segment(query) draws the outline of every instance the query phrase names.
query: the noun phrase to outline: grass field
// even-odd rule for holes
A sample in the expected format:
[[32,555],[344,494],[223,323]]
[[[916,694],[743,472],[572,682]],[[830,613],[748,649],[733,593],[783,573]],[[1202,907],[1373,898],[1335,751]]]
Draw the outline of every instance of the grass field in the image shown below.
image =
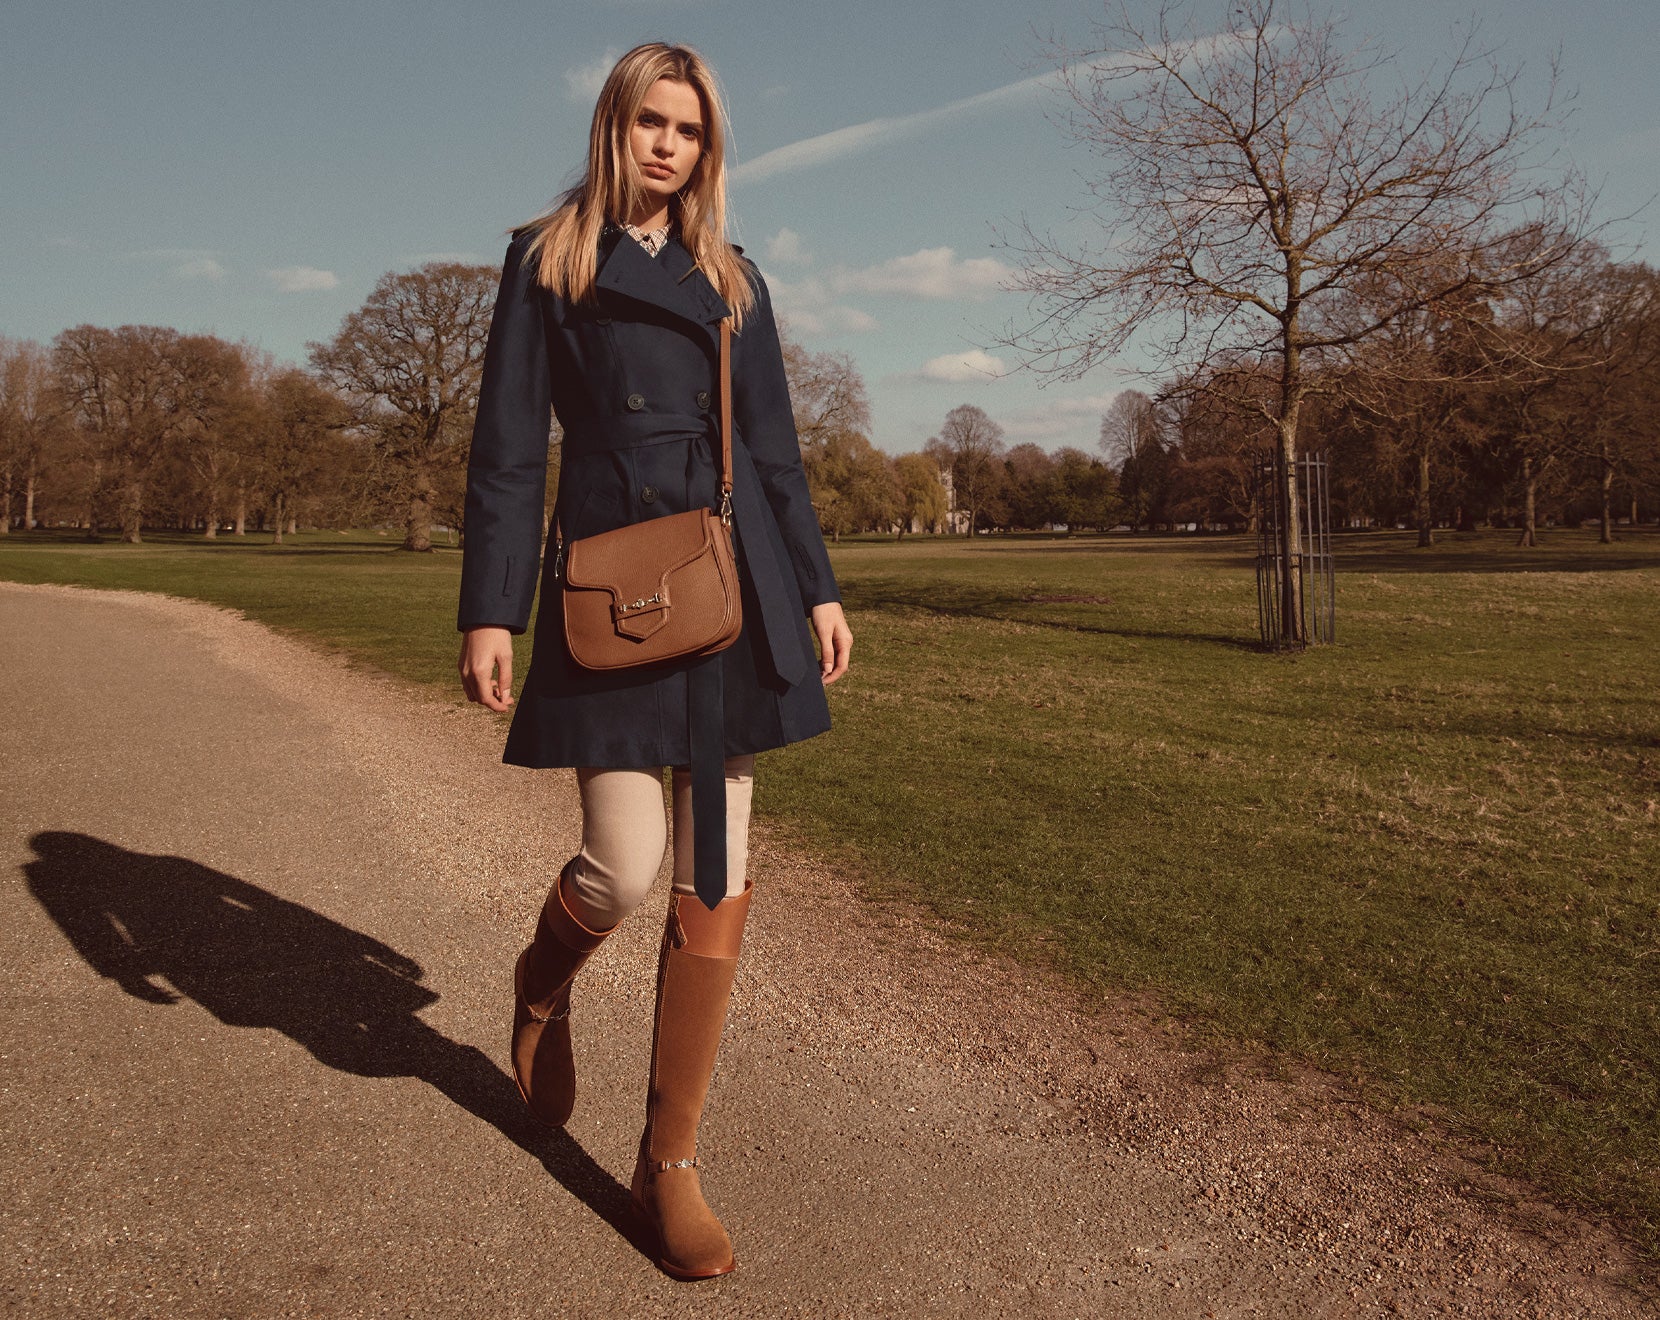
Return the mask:
[[[1091,992],[1150,991],[1195,1029],[1283,1051],[1353,1078],[1377,1103],[1437,1105],[1454,1127],[1484,1142],[1500,1166],[1532,1176],[1557,1195],[1615,1215],[1651,1254],[1660,1255],[1660,534],[1639,531],[1603,547],[1587,532],[1557,530],[1535,551],[1513,549],[1511,533],[1453,536],[1424,552],[1405,533],[1339,537],[1338,644],[1289,657],[1257,650],[1250,545],[1236,539],[1083,538],[845,543],[832,552],[857,638],[853,674],[831,691],[836,733],[764,759],[758,805],[844,865],[871,892],[920,901],[1018,956],[1056,966]],[[453,692],[458,552],[402,556],[385,539],[312,534],[281,548],[162,539],[137,547],[18,535],[0,541],[0,577],[162,590],[220,602],[409,678]]]

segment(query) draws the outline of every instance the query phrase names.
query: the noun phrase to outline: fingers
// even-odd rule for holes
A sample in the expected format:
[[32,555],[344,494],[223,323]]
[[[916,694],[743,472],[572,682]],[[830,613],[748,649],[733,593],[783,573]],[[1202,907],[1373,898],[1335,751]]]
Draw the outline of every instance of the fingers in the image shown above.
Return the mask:
[[833,662],[828,665],[823,680],[826,684],[834,682],[847,672],[849,666],[852,643],[851,631],[845,623],[840,623],[833,629],[832,650],[828,653],[833,656]]
[[505,712],[514,703],[511,695],[512,673],[512,650],[510,634],[504,629],[478,629],[466,633],[457,665],[467,700],[481,704],[494,711]]
[[852,645],[851,632],[839,607],[833,610],[816,611],[813,620],[818,639],[821,662],[821,680],[826,684],[836,681],[847,671]]
[[513,653],[510,645],[497,656],[498,678],[495,693],[496,697],[503,704],[498,708],[504,710],[514,702],[511,695],[512,683]]
[[821,681],[826,684],[836,681],[847,671],[852,645],[852,636],[840,602],[827,602],[812,607],[811,622],[817,640],[821,663]]

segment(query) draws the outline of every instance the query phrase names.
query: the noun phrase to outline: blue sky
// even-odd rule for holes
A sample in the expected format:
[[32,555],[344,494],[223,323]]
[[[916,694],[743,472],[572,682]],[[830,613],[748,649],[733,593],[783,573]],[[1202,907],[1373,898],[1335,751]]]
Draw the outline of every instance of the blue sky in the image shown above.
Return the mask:
[[[1039,84],[1039,31],[1083,35],[1101,6],[1060,0],[947,0],[896,6],[868,1],[800,6],[740,0],[477,0],[469,5],[305,0],[146,0],[140,6],[16,0],[6,8],[0,64],[0,334],[46,340],[70,324],[152,322],[250,340],[284,359],[303,362],[307,340],[328,338],[383,272],[440,257],[500,264],[507,228],[541,209],[579,167],[597,77],[615,55],[641,39],[681,40],[700,48],[722,75],[734,125],[733,238],[759,261],[794,332],[809,348],[850,352],[870,387],[876,443],[894,454],[920,447],[956,403],[979,403],[1018,441],[1093,447],[1101,413],[1129,378],[1110,366],[1072,383],[1012,371],[1014,355],[990,346],[999,327],[1025,310],[1021,296],[998,290],[1011,255],[996,243],[1024,214],[1040,227],[1067,223],[1087,163],[1045,116],[1059,105]],[[1605,216],[1629,214],[1660,188],[1660,6],[1644,3],[1482,0],[1468,10],[1424,0],[1371,0],[1348,23],[1420,64],[1445,51],[1457,20],[1473,17],[1534,87],[1558,46],[1567,83],[1579,88],[1569,150],[1602,187]],[[1651,260],[1654,206],[1615,232]]]

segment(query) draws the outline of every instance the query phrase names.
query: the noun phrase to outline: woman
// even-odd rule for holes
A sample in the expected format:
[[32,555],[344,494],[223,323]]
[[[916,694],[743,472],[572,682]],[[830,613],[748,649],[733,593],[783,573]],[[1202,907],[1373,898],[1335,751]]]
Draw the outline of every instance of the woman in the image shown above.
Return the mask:
[[[679,1279],[709,1278],[735,1268],[729,1238],[700,1195],[696,1138],[719,1042],[752,888],[744,875],[754,755],[828,729],[824,686],[846,672],[852,639],[808,494],[767,287],[753,266],[725,241],[725,117],[711,69],[691,50],[654,43],[631,49],[609,74],[594,111],[585,177],[550,212],[513,233],[495,306],[469,466],[459,628],[465,633],[459,667],[468,697],[500,712],[513,705],[511,636],[528,626],[541,552],[550,405],[564,431],[554,534],[548,541],[532,663],[509,730],[504,761],[532,767],[576,767],[583,812],[582,850],[562,868],[514,974],[513,1068],[524,1100],[538,1119],[561,1126],[572,1112],[575,1084],[568,1018],[571,982],[583,963],[650,889],[668,846],[661,771],[673,766],[674,878],[660,958],[646,1119],[631,1189],[635,1206],[655,1232],[660,1266]],[[719,325],[732,319],[733,516],[744,622],[736,643],[712,657],[623,671],[591,672],[574,664],[564,641],[559,583],[560,544],[654,517],[716,504],[719,479]]]

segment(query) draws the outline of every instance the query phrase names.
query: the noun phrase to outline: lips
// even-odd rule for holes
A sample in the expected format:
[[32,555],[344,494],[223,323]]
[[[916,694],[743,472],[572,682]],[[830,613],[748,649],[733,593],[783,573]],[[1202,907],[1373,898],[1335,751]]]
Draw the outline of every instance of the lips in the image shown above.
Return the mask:
[[653,178],[662,179],[672,178],[674,173],[671,168],[655,164],[647,164],[642,167],[643,172]]

